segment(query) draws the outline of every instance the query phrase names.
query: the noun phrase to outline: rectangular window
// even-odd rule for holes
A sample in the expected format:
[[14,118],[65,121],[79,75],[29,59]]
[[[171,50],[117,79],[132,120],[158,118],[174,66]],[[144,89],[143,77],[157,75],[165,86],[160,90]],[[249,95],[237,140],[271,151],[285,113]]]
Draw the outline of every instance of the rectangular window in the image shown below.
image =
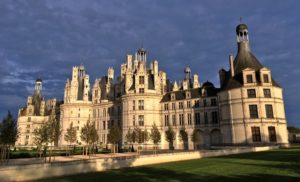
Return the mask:
[[168,104],[164,104],[164,110],[168,110]]
[[107,129],[106,128],[106,121],[103,121],[103,130]]
[[263,89],[264,93],[264,97],[269,98],[271,98],[271,94],[270,89]]
[[212,113],[211,111],[212,117],[212,123],[214,124],[218,123],[218,112],[214,111]]
[[251,127],[252,134],[252,138],[253,142],[261,142],[261,140],[260,127]]
[[139,115],[138,118],[139,122],[139,126],[144,126],[144,115]]
[[192,116],[189,112],[188,117],[188,125],[192,125]]
[[139,84],[144,84],[144,76],[139,76]]
[[139,110],[144,110],[144,100],[139,100],[138,102],[138,106]]
[[169,126],[169,115],[165,115],[165,126]]
[[31,117],[28,117],[28,122],[31,122]]
[[172,115],[172,122],[173,126],[176,126],[176,116],[174,115]]
[[268,104],[266,104],[265,107],[266,113],[266,117],[269,118],[274,118],[273,114],[273,110],[272,105]]
[[191,102],[189,101],[187,101],[187,108],[190,108],[191,106]]
[[204,120],[205,124],[208,124],[208,117],[207,112],[204,112],[204,118],[205,122]]
[[172,103],[172,110],[175,110],[176,108],[176,104],[174,103]]
[[258,118],[258,112],[257,105],[249,105],[250,118]]
[[135,101],[134,99],[132,105],[133,103],[133,110],[135,110]]
[[30,125],[27,125],[27,128],[30,128]]
[[253,76],[251,75],[246,75],[247,83],[253,83]]
[[269,128],[268,126],[269,138],[270,142],[276,142],[277,140],[276,134],[275,127],[271,126]]
[[183,109],[183,102],[179,102],[179,109]]
[[182,125],[180,126],[184,125],[184,115],[183,114],[179,114],[179,125]]
[[198,125],[200,124],[200,113],[195,113],[195,124]]
[[144,93],[144,88],[139,88],[139,93]]
[[200,105],[199,100],[195,100],[195,108],[199,108]]
[[136,124],[135,119],[135,115],[133,115],[133,126],[137,125]]
[[216,100],[217,99],[213,98],[211,100],[211,106],[216,106],[217,104]]
[[26,139],[29,139],[29,137],[30,136],[26,135]]
[[264,83],[269,83],[269,78],[268,74],[263,74],[263,79]]
[[256,98],[256,93],[255,89],[247,89],[248,98]]

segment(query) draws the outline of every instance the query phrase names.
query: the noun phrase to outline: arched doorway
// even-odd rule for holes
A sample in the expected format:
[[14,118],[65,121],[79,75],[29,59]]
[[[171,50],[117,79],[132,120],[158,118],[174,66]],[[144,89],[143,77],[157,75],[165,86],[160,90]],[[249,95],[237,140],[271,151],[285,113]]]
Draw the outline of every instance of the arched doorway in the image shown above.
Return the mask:
[[212,146],[217,145],[221,145],[221,140],[222,142],[221,137],[221,133],[219,129],[216,129],[212,130],[210,134],[211,138],[211,145],[214,145]]
[[195,149],[200,149],[205,147],[204,138],[204,133],[200,130],[194,130],[193,134],[192,138],[193,136],[194,148]]
[[181,130],[180,130],[179,134],[181,139],[183,143],[183,148],[184,150],[188,150],[188,144],[189,146],[188,141],[188,136],[187,132],[183,129]]

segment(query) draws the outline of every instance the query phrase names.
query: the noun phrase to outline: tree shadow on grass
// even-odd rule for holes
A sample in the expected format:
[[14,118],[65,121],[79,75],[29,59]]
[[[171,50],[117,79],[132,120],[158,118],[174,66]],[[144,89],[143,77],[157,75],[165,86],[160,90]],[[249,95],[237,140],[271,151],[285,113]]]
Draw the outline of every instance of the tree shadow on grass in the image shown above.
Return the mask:
[[192,173],[169,170],[159,168],[143,167],[138,168],[129,168],[118,170],[114,170],[103,172],[88,173],[84,174],[68,176],[57,178],[53,178],[45,180],[39,180],[41,181],[50,182],[48,181],[63,182],[71,182],[94,181],[122,181],[127,182],[156,181],[162,181],[164,182],[169,181],[188,182],[193,181],[210,182],[214,182],[218,181],[227,182],[263,181],[266,182],[270,181],[275,182],[282,182],[289,181],[294,182],[300,180],[300,177],[287,176],[279,175],[261,174],[241,175],[235,174],[237,175],[229,176],[216,175],[200,174],[202,173],[196,174]]

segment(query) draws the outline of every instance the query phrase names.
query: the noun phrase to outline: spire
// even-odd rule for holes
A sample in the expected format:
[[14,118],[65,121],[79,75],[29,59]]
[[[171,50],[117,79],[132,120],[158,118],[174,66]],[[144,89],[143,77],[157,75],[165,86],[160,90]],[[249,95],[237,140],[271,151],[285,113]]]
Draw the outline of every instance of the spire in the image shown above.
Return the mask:
[[175,80],[172,91],[178,91],[178,86],[176,81]]

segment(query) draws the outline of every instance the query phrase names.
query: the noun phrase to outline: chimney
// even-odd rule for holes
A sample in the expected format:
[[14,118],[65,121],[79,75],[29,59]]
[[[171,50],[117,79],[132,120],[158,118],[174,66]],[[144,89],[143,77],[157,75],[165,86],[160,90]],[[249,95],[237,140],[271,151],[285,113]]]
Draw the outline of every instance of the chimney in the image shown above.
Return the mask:
[[229,61],[230,69],[231,77],[234,77],[235,73],[234,72],[234,67],[233,60],[234,62],[233,56],[231,53],[229,56]]

